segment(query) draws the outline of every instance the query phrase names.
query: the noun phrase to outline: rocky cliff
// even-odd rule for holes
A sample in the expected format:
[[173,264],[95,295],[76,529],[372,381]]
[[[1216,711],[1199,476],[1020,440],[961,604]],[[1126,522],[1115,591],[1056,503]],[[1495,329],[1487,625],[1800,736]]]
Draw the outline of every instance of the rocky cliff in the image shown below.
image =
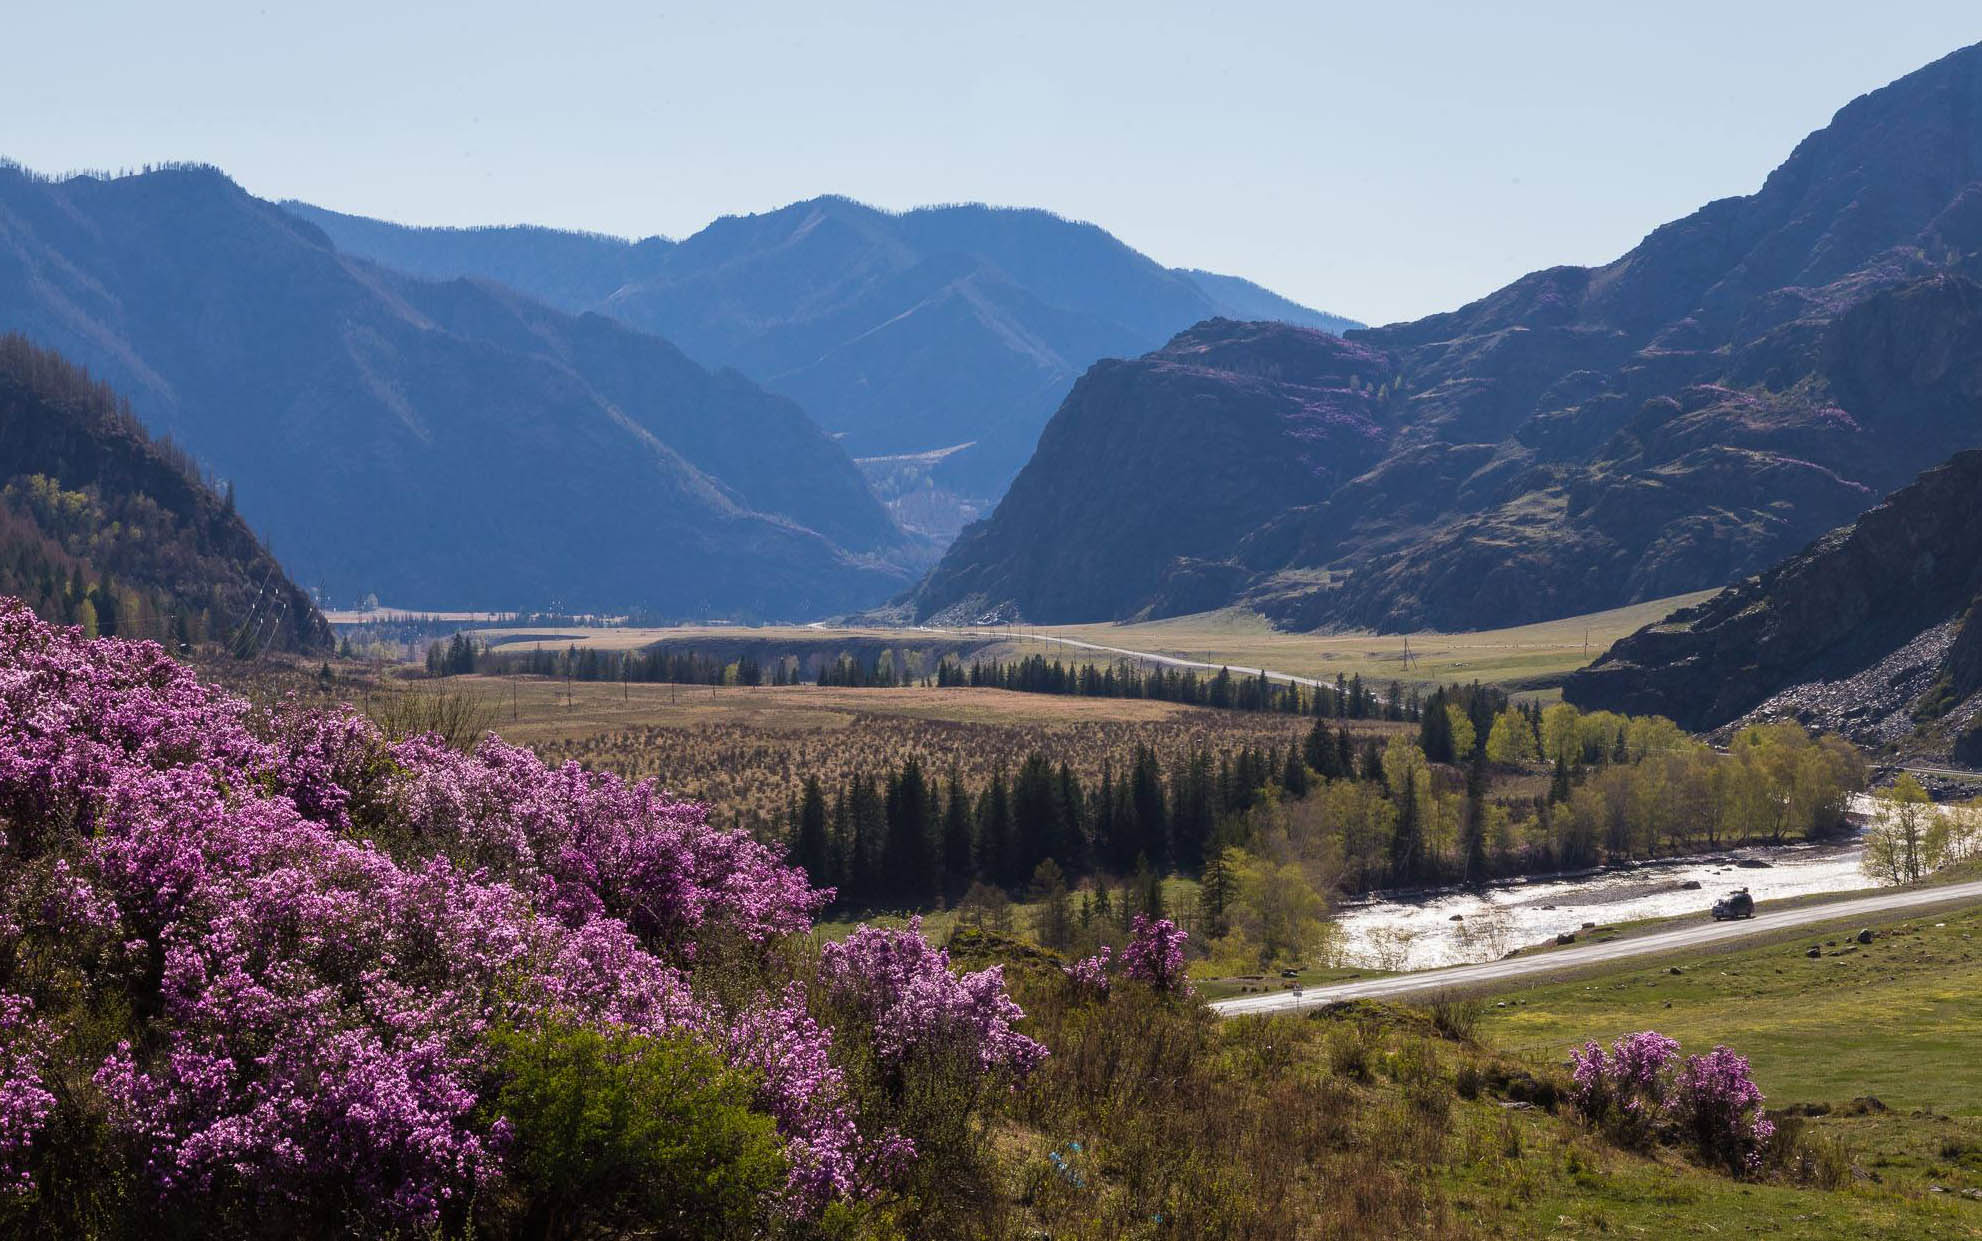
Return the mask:
[[1618,642],[1592,666],[1571,676],[1564,697],[1578,706],[1668,716],[1690,729],[1707,730],[1749,716],[1794,716],[1875,743],[1897,743],[1922,727],[1957,737],[1982,713],[1982,523],[1982,451],[1971,450],[1926,473],[1848,526],[1829,533],[1771,570]]

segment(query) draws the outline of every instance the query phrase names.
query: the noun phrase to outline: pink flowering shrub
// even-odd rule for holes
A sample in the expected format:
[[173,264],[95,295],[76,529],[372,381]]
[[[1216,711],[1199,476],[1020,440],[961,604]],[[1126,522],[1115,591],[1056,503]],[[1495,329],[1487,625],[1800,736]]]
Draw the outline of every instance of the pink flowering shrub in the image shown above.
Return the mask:
[[1753,1080],[1748,1060],[1723,1046],[1716,1046],[1710,1053],[1689,1057],[1677,1074],[1671,1106],[1681,1128],[1702,1157],[1737,1174],[1752,1174],[1760,1169],[1763,1154],[1776,1128],[1763,1112],[1764,1095]]
[[1093,997],[1106,997],[1110,988],[1110,980],[1107,972],[1112,950],[1104,945],[1097,955],[1078,960],[1064,967],[1062,972],[1076,992]]
[[0,1193],[22,1193],[33,1187],[25,1165],[27,1152],[55,1106],[55,1098],[41,1080],[46,1058],[39,1044],[44,1034],[32,1017],[32,1001],[19,995],[0,995]]
[[1121,970],[1125,977],[1145,983],[1158,992],[1183,996],[1192,995],[1192,987],[1185,971],[1184,950],[1187,934],[1168,919],[1151,919],[1137,914],[1132,923],[1130,939],[1120,957]]
[[1571,1100],[1585,1118],[1604,1130],[1612,1139],[1626,1145],[1639,1145],[1649,1140],[1665,1114],[1668,1070],[1680,1052],[1678,1042],[1651,1030],[1619,1037],[1608,1052],[1595,1041],[1570,1054],[1573,1066]]
[[919,1051],[959,1050],[984,1071],[1004,1070],[1023,1077],[1047,1055],[1044,1046],[1011,1028],[1025,1014],[1005,991],[1002,965],[960,976],[950,972],[947,951],[934,948],[921,934],[919,917],[904,931],[861,926],[843,942],[824,945],[819,974],[829,996],[854,1010],[872,1034],[876,1054],[883,1064],[898,1068]]
[[1757,1172],[1775,1125],[1762,1113],[1763,1094],[1753,1081],[1748,1061],[1724,1046],[1680,1062],[1678,1042],[1648,1030],[1619,1038],[1608,1052],[1594,1041],[1572,1055],[1574,1085],[1570,1096],[1581,1114],[1617,1141],[1639,1145],[1665,1133],[1684,1139],[1706,1160],[1738,1174]]
[[[132,1211],[167,1210],[194,1230],[201,1218],[252,1218],[276,1233],[467,1230],[519,1159],[518,1126],[500,1112],[504,1039],[554,1026],[619,1039],[688,1040],[735,1071],[754,1111],[773,1122],[787,1179],[775,1209],[796,1216],[870,1194],[902,1172],[916,1151],[886,1119],[864,1115],[838,1043],[770,944],[801,931],[829,897],[753,838],[712,828],[703,809],[641,783],[543,762],[490,736],[466,756],[428,735],[393,744],[359,714],[282,705],[266,713],[203,683],[154,644],[85,639],[0,599],[0,1186],[30,1190],[35,1171],[73,1162],[36,1146],[48,1134],[109,1125],[94,1149],[124,1153],[132,1170],[72,1168],[92,1194],[133,1186]],[[996,969],[960,977],[913,931],[849,947],[821,978],[860,1021],[860,1038],[899,1058],[935,1041],[968,1047],[979,1072],[1026,1072],[1045,1050],[1011,1028],[1020,1015]],[[714,955],[724,963],[717,983],[697,971]]]

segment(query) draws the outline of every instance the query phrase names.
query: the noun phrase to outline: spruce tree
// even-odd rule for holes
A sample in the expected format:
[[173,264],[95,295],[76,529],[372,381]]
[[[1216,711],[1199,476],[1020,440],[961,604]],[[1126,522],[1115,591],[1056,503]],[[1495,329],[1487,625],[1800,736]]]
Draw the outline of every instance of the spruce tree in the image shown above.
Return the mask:
[[799,807],[792,849],[793,861],[804,869],[813,884],[820,887],[832,886],[835,878],[828,828],[828,811],[822,786],[816,774],[806,779]]
[[942,845],[943,898],[946,905],[954,905],[968,888],[974,873],[974,843],[969,799],[963,788],[960,775],[953,769],[948,778]]

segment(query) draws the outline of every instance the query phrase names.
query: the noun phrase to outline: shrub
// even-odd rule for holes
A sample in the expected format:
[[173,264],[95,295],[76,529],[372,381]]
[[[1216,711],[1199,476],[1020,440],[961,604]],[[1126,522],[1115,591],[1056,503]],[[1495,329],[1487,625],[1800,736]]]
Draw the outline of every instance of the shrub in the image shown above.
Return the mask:
[[1671,1109],[1701,1157],[1736,1174],[1753,1173],[1760,1168],[1764,1151],[1776,1126],[1762,1111],[1763,1095],[1751,1076],[1749,1061],[1722,1045],[1707,1054],[1689,1057],[1677,1074]]
[[[711,1221],[815,1216],[872,1194],[912,1154],[840,1063],[853,1057],[810,1012],[822,1000],[792,978],[797,954],[777,949],[829,898],[757,840],[711,827],[703,807],[572,764],[554,767],[490,736],[465,754],[432,732],[395,741],[349,708],[315,713],[286,702],[266,711],[203,683],[154,644],[86,639],[0,599],[0,1127],[0,1218],[42,1235],[282,1235],[471,1233],[519,1186],[620,1177],[634,1198],[687,1168],[701,1171],[684,1209]],[[1010,1028],[1019,1013],[996,970],[954,979],[918,933],[890,941],[895,958],[921,963],[858,1023],[849,1044],[964,1031],[974,1073],[1030,1067],[1044,1049]],[[706,1127],[668,1133],[612,1111],[678,1091],[679,1107],[709,1110]],[[563,1031],[538,1045],[491,1031]],[[546,1139],[547,1114],[583,1123]],[[526,1115],[504,1118],[501,1090]],[[518,1122],[539,1127],[519,1146]],[[766,1168],[786,1170],[772,1193]]]
[[1105,998],[1110,988],[1110,980],[1107,971],[1112,950],[1104,945],[1097,955],[1082,959],[1063,967],[1063,973],[1074,991],[1083,996],[1095,998]]
[[1647,1031],[1618,1038],[1608,1053],[1595,1041],[1572,1053],[1573,1073],[1572,1101],[1584,1118],[1604,1131],[1614,1141],[1627,1145],[1642,1145],[1649,1141],[1663,1117],[1667,1092],[1667,1070],[1678,1054],[1679,1043],[1655,1032]]
[[506,1181],[518,1199],[512,1219],[521,1235],[555,1238],[619,1233],[679,1239],[744,1237],[762,1233],[785,1170],[775,1125],[768,1116],[750,1110],[755,1087],[748,1075],[728,1068],[707,1049],[680,1037],[649,1037],[553,1022],[533,1031],[503,1031],[491,1037],[499,1083],[490,1107],[507,1139]]
[[1160,993],[1182,996],[1192,995],[1192,987],[1185,971],[1183,950],[1188,935],[1168,919],[1151,919],[1139,914],[1132,920],[1130,940],[1120,955],[1123,976],[1145,983]]

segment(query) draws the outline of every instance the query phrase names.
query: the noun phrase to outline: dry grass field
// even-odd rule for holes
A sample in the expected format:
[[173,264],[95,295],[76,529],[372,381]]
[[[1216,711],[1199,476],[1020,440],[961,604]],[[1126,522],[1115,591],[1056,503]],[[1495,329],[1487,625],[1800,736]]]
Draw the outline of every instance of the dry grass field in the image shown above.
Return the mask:
[[1107,662],[1116,657],[1071,644],[1075,642],[1325,679],[1360,676],[1382,685],[1394,680],[1419,684],[1477,681],[1529,688],[1589,663],[1616,640],[1714,592],[1697,592],[1599,613],[1505,629],[1451,634],[1291,633],[1276,630],[1255,613],[1232,609],[1146,623],[1003,627],[963,630],[798,626],[708,626],[555,630],[507,628],[475,629],[476,637],[512,649],[581,647],[608,650],[640,649],[661,641],[682,649],[719,649],[753,642],[799,654],[875,644],[925,652],[953,651],[964,657],[1007,658],[1038,653],[1072,663]]
[[[1102,624],[1025,628],[1023,633],[1036,643],[1057,637],[1214,663],[1258,667],[1309,677],[1361,676],[1382,683],[1397,680],[1420,683],[1478,682],[1515,685],[1560,675],[1587,664],[1618,639],[1716,593],[1709,591],[1667,598],[1609,611],[1512,628],[1453,634],[1289,633],[1276,630],[1255,613],[1230,610],[1137,624]],[[1411,667],[1404,663],[1408,645]]]
[[[1311,721],[1282,715],[1220,711],[1146,700],[1078,698],[975,689],[670,686],[474,676],[449,679],[447,687],[476,696],[497,732],[556,761],[572,759],[634,777],[655,777],[675,792],[709,801],[721,821],[758,830],[780,823],[808,773],[836,781],[859,771],[879,773],[916,754],[938,776],[955,769],[972,788],[1001,768],[1012,772],[1035,749],[1071,765],[1084,781],[1099,777],[1104,763],[1120,764],[1137,744],[1148,744],[1166,760],[1201,746],[1213,752],[1286,745],[1304,736]],[[1365,723],[1357,728],[1373,731],[1407,726]]]

